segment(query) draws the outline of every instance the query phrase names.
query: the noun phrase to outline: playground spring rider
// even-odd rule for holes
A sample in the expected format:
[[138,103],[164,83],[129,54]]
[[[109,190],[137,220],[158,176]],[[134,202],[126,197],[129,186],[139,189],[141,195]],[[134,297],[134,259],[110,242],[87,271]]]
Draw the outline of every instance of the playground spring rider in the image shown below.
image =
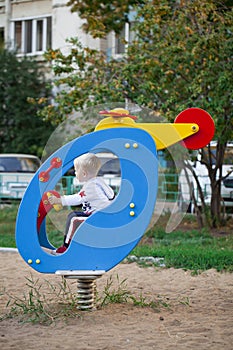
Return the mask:
[[[181,141],[184,146],[189,149],[200,149],[210,142],[214,134],[214,122],[208,113],[198,108],[190,108],[180,113],[176,118],[174,123],[137,123],[127,110],[121,109],[100,112],[105,118],[99,122],[94,131],[71,141],[59,149],[49,158],[44,162],[31,181],[21,202],[16,223],[16,241],[19,252],[26,263],[40,273],[52,273],[78,279],[79,309],[92,308],[94,304],[94,289],[95,279],[111,269],[124,259],[138,243],[143,235],[149,223],[154,210],[158,185],[158,170],[157,151]],[[103,151],[112,152],[119,158],[121,167],[121,187],[115,200],[106,208],[93,214],[85,221],[77,229],[69,247],[64,254],[52,255],[47,251],[55,249],[48,240],[46,232],[46,215],[52,208],[48,200],[49,195],[53,194],[59,197],[59,194],[53,190],[57,182],[72,165],[75,158],[87,152],[97,153]]]

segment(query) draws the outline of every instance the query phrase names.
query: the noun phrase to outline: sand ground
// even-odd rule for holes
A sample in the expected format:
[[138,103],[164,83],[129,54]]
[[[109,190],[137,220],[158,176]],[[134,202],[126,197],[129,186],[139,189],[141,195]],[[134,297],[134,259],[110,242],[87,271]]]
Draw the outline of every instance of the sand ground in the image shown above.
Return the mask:
[[[21,324],[18,317],[3,319],[0,323],[0,350],[39,350],[43,349],[112,350],[128,349],[133,350],[149,350],[153,349],[172,350],[176,349],[207,350],[233,350],[233,275],[229,273],[218,273],[214,270],[207,271],[197,276],[193,276],[188,272],[178,269],[171,269],[150,267],[146,268],[139,267],[135,262],[131,264],[120,264],[97,280],[97,288],[99,295],[103,292],[109,280],[116,281],[123,281],[132,295],[139,300],[140,295],[151,301],[161,302],[159,309],[135,306],[129,302],[124,304],[110,304],[91,312],[80,312],[76,318],[61,319],[50,325],[44,325],[28,323]],[[0,286],[0,312],[2,316],[7,312],[5,307],[10,295],[21,297],[26,289],[26,278],[33,278],[42,282],[46,280],[53,284],[60,283],[61,277],[53,275],[45,275],[37,273],[28,266],[16,252],[0,252],[1,279]],[[71,288],[76,288],[76,281],[68,280]],[[44,293],[50,293],[45,288]]]

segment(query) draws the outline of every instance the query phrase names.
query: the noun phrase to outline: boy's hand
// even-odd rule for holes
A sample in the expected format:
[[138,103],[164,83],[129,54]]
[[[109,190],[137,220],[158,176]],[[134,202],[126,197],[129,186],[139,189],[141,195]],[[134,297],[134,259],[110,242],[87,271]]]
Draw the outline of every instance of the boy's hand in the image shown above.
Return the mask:
[[49,201],[51,205],[58,204],[62,205],[60,204],[62,204],[61,198],[59,198],[55,196],[52,194],[49,196],[48,197],[48,201]]

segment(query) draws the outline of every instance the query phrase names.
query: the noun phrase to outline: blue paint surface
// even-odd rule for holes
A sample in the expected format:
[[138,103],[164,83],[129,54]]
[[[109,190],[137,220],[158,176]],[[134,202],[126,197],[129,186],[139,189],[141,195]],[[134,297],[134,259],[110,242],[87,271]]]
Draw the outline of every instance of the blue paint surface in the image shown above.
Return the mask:
[[[58,270],[103,270],[108,271],[125,258],[137,244],[143,235],[150,221],[155,206],[158,183],[158,165],[156,147],[154,141],[148,133],[142,130],[134,128],[114,128],[94,132],[75,139],[58,150],[44,163],[35,175],[29,185],[21,202],[16,223],[16,243],[20,254],[27,263],[31,260],[30,266],[39,272],[46,273],[54,273]],[[101,151],[108,151],[116,154],[120,159],[122,179],[120,191],[115,200],[104,210],[94,213],[78,228],[68,249],[65,253],[58,256],[54,256],[47,253],[42,249],[41,245],[52,248],[46,236],[45,219],[41,226],[40,233],[37,232],[37,219],[39,205],[44,192],[54,189],[55,185],[63,175],[73,164],[74,159],[84,153],[89,152],[97,153]],[[49,181],[44,183],[39,181],[39,173],[49,168],[51,159],[55,157],[62,158],[62,167],[51,171]],[[134,208],[130,208],[130,203],[134,203]],[[126,148],[127,143],[130,147]],[[129,214],[133,211],[134,215]]]

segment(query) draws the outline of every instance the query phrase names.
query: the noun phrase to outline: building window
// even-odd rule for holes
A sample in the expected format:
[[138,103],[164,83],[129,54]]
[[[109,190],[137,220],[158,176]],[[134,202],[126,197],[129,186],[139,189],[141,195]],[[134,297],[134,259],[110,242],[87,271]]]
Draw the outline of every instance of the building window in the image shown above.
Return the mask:
[[0,47],[1,49],[4,45],[4,28],[2,27],[0,27]]
[[42,20],[38,20],[37,22],[36,31],[37,29],[36,36],[36,51],[42,51],[43,49],[43,22]]
[[17,50],[21,50],[20,49],[22,45],[22,22],[20,21],[18,21],[14,23],[14,34],[15,42],[15,46]]
[[33,24],[32,20],[27,20],[26,22],[25,20],[25,25],[24,42],[24,53],[31,53],[33,49],[32,46],[32,37],[33,39],[32,32],[32,24]]
[[46,37],[46,50],[50,49],[52,46],[52,19],[51,17],[47,17],[47,22]]
[[129,45],[135,40],[136,36],[136,34],[134,30],[134,26],[135,22],[127,22],[119,35],[115,35],[115,33],[111,33],[108,37],[108,47],[107,52],[109,57],[113,56],[116,57],[122,57],[123,54],[127,54],[127,50]]
[[125,52],[126,37],[126,24],[125,27],[124,27],[119,35],[116,35],[115,40],[115,54],[124,54]]
[[13,39],[14,47],[19,54],[31,54],[40,53],[45,51],[51,47],[52,37],[51,38],[52,32],[52,22],[51,17],[47,17],[43,18],[37,18],[21,20],[16,20],[12,22],[13,28]]

